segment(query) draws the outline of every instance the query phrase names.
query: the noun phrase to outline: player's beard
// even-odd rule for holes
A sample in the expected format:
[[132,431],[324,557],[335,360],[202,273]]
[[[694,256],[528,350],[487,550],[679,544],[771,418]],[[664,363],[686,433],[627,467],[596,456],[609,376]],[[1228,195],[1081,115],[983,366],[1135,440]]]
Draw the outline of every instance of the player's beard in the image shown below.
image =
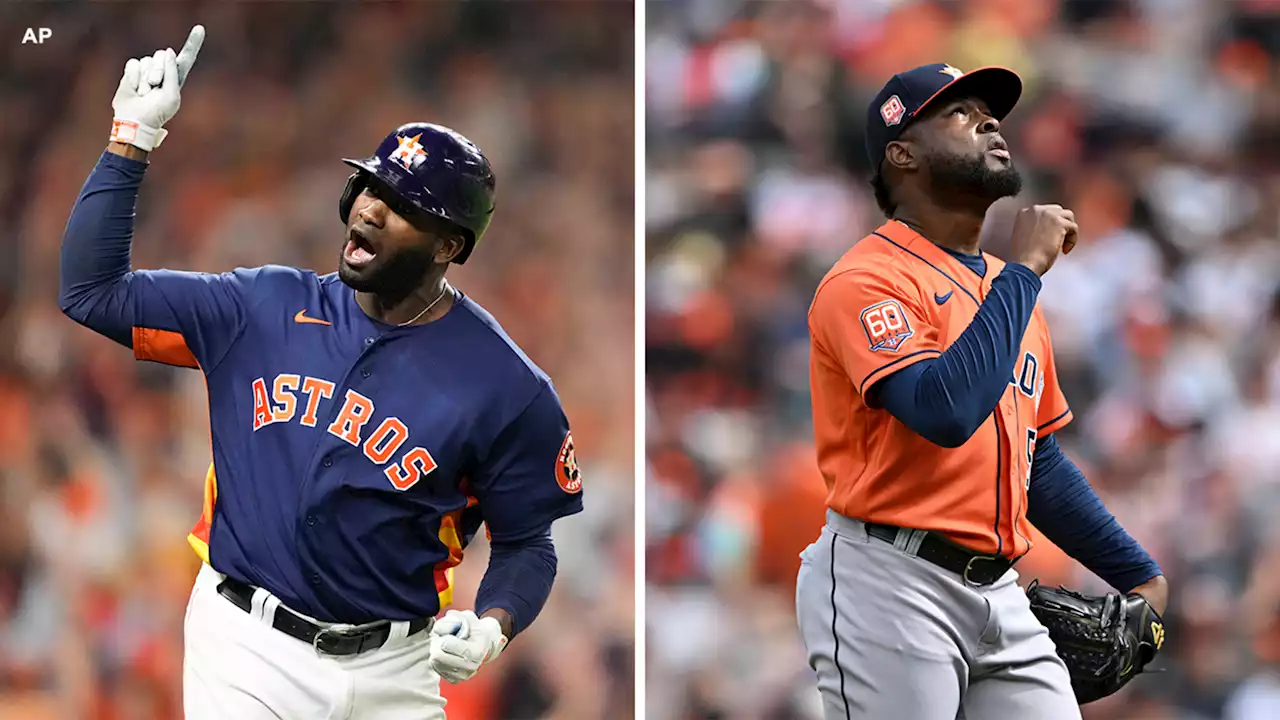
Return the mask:
[[381,254],[369,267],[359,270],[352,269],[341,257],[339,264],[339,277],[348,286],[359,292],[368,292],[377,296],[380,305],[393,306],[405,299],[421,285],[434,264],[435,250],[434,243],[424,243],[397,250],[383,260]]
[[1022,188],[1022,177],[1011,161],[1008,167],[995,169],[987,165],[987,156],[984,152],[976,155],[950,155],[938,154],[930,159],[929,168],[932,189],[937,197],[953,197],[964,196],[981,200],[990,203],[1005,197],[1018,195]]

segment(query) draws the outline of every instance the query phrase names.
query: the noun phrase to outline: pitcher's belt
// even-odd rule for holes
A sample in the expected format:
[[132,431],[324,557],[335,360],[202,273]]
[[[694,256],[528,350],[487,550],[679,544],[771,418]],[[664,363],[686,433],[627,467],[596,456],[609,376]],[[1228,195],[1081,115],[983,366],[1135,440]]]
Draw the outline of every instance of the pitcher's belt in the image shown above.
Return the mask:
[[961,575],[966,584],[977,586],[985,586],[996,583],[1016,562],[1000,556],[987,555],[966,549],[937,532],[906,529],[884,524],[864,523],[869,536],[896,546],[901,533],[923,533],[923,537],[912,554],[951,572]]

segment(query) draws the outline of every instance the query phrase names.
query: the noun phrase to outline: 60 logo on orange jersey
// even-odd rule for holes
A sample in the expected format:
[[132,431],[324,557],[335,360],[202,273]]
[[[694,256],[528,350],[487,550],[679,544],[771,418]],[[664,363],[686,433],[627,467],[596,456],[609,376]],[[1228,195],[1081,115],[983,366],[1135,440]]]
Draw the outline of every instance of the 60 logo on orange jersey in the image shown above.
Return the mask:
[[864,309],[860,314],[860,321],[870,343],[870,351],[875,352],[883,351],[898,352],[904,342],[914,334],[906,315],[898,301],[891,299],[879,302]]

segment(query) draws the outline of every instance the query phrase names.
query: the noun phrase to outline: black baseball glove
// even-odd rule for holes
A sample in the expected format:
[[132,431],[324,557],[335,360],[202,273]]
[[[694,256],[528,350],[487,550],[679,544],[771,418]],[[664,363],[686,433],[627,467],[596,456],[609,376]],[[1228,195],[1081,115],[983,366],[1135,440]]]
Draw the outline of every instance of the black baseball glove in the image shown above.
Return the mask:
[[1164,627],[1160,616],[1139,594],[1088,596],[1062,588],[1046,588],[1033,581],[1027,591],[1032,611],[1046,628],[1069,672],[1077,701],[1083,705],[1113,694],[1122,688],[1146,667],[1164,643]]

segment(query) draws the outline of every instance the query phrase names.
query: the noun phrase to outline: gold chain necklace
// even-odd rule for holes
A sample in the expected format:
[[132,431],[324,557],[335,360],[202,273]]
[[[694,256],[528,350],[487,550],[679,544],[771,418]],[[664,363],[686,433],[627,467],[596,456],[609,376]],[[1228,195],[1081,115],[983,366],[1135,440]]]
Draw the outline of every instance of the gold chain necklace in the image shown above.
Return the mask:
[[411,324],[417,321],[443,299],[446,293],[450,288],[448,282],[444,281],[442,289],[439,295],[419,313],[411,319],[405,322],[397,324],[396,327],[403,327]]

